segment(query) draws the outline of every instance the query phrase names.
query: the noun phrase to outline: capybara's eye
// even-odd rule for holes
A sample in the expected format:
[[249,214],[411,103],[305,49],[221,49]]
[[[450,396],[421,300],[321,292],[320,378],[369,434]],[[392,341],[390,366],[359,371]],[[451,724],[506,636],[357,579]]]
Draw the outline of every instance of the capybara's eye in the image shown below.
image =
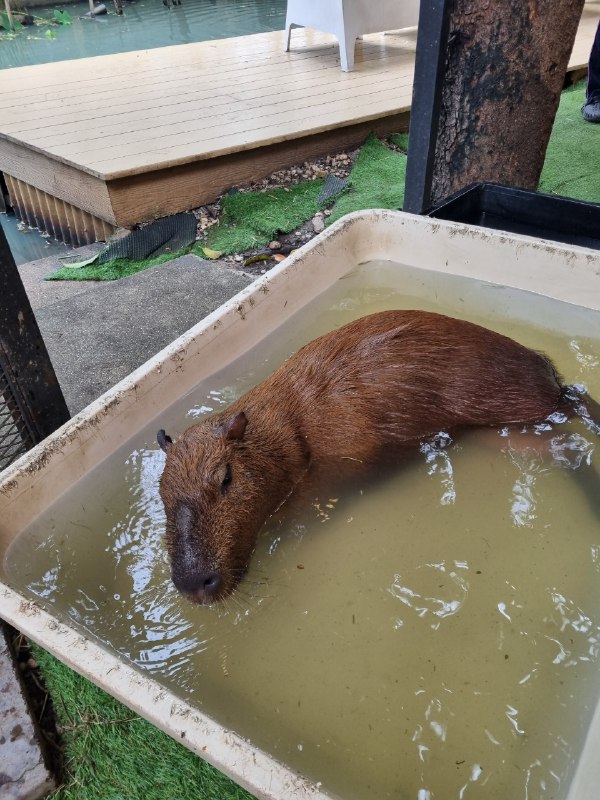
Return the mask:
[[225,493],[228,487],[232,480],[232,475],[231,464],[226,465],[225,473],[224,477],[222,481],[221,488],[222,493]]

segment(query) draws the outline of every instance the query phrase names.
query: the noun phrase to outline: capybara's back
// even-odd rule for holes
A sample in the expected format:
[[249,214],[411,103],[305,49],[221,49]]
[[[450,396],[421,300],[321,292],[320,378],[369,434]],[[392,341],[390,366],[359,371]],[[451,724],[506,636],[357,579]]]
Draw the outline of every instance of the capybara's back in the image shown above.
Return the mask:
[[340,456],[374,458],[381,449],[414,444],[429,434],[461,427],[539,421],[553,412],[561,401],[561,386],[553,365],[546,357],[506,337],[477,325],[436,314],[417,311],[387,311],[361,318],[306,345],[266,381],[270,391],[298,416],[314,457]]
[[304,346],[269,377],[223,411],[187,429],[175,443],[161,430],[157,439],[168,455],[159,487],[167,515],[167,544],[172,562],[173,580],[179,589],[197,602],[213,602],[230,593],[243,576],[261,525],[287,499],[308,472],[322,466],[337,473],[348,472],[348,466],[367,468],[442,430],[541,421],[558,408],[564,393],[550,360],[508,338],[471,323],[421,311],[389,311],[363,317]]

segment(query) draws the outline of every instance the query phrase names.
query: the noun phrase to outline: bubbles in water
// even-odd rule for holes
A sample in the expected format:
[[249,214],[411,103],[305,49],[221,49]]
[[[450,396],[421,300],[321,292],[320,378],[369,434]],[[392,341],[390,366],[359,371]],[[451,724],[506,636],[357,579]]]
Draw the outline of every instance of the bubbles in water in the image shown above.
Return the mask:
[[195,418],[204,416],[213,412],[214,408],[210,406],[203,405],[196,407],[192,408],[187,412],[187,416],[191,418]]
[[[419,618],[427,618],[431,627],[436,630],[443,619],[450,617],[457,613],[467,598],[469,587],[468,581],[455,570],[457,569],[468,570],[466,562],[454,563],[454,568],[447,569],[445,562],[437,564],[428,564],[416,569],[424,569],[420,575],[423,585],[418,592],[406,585],[400,574],[396,574],[391,585],[388,590],[390,594],[406,606],[414,611]],[[393,623],[396,629],[402,626],[402,620],[398,619]],[[440,589],[444,589],[445,597],[441,597]],[[444,582],[440,584],[440,576],[444,576]]]
[[456,494],[454,482],[452,463],[447,448],[453,443],[451,438],[446,432],[440,432],[433,437],[430,441],[422,443],[419,450],[425,455],[425,462],[427,465],[427,474],[431,476],[435,475],[439,476],[443,492],[440,498],[440,504],[445,505],[454,503],[456,499]]
[[600,361],[596,355],[592,353],[584,353],[580,345],[575,339],[570,342],[570,348],[575,355],[575,357],[582,368],[582,372],[596,368],[600,363]]
[[590,467],[592,455],[595,449],[595,444],[590,441],[580,434],[576,433],[563,434],[552,437],[550,444],[550,452],[555,462],[561,466],[571,469],[579,469],[584,463]]

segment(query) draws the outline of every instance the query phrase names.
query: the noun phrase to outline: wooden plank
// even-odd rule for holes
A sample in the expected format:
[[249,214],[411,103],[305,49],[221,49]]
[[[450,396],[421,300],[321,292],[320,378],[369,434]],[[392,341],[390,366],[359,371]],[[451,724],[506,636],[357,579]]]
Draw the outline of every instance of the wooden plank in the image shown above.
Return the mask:
[[68,244],[72,244],[64,202],[60,198],[53,197],[56,223],[56,227],[60,232],[60,239]]
[[[400,37],[400,57],[390,56],[396,36],[382,38],[386,44],[369,45],[368,36],[358,47],[368,59],[369,72],[342,73],[337,66],[323,69],[323,60],[311,51],[328,39],[322,33],[301,31],[300,57],[290,64],[289,55],[282,52],[282,32],[126,54],[101,58],[107,68],[112,64],[112,83],[105,84],[106,69],[102,68],[103,83],[86,76],[95,74],[81,69],[74,77],[71,64],[51,65],[62,78],[70,71],[69,90],[58,99],[53,89],[54,113],[40,118],[40,72],[33,69],[36,106],[19,113],[23,100],[2,125],[5,132],[19,137],[32,148],[46,151],[65,164],[74,164],[91,174],[110,179],[148,169],[159,169],[200,158],[213,157],[251,146],[261,146],[295,135],[306,136],[340,124],[397,112],[410,104],[413,41],[407,49],[405,36]],[[183,67],[198,79],[184,82],[194,85],[190,92],[173,93],[173,70],[181,80]],[[584,9],[587,38],[591,41],[598,4],[594,3]],[[10,102],[10,80],[3,90],[0,102]],[[119,87],[125,91],[117,93],[116,105],[106,99]],[[81,105],[73,105],[77,88],[82,92]],[[355,113],[362,101],[369,114]],[[366,89],[375,82],[379,97]],[[389,91],[388,106],[384,107],[384,90]],[[22,69],[4,71],[18,77]],[[99,65],[97,58],[79,61]],[[216,78],[210,69],[220,63]],[[321,101],[324,96],[340,103]],[[338,47],[328,44],[330,54]],[[19,80],[19,95],[25,91]],[[273,96],[274,74],[277,93]],[[144,85],[151,95],[144,96]],[[183,65],[173,61],[175,55]],[[286,75],[284,67],[292,67]]]
[[233,186],[257,180],[274,171],[320,156],[361,145],[372,130],[382,135],[408,131],[409,113],[400,113],[379,120],[336,129],[315,136],[292,139],[267,147],[244,151],[220,158],[206,160],[155,172],[136,175],[109,182],[108,187],[118,225],[126,225],[164,215],[190,209],[214,200]]
[[336,100],[334,95],[321,97],[312,103],[289,110],[282,104],[284,110],[259,111],[242,119],[234,112],[229,112],[225,121],[204,125],[202,147],[198,141],[198,133],[195,123],[189,131],[186,123],[174,124],[155,130],[119,135],[118,146],[106,136],[98,145],[91,142],[68,146],[56,145],[50,151],[54,157],[84,164],[89,171],[108,179],[187,162],[200,158],[214,157],[243,149],[269,144],[293,137],[311,134],[354,122],[366,121],[405,110],[409,107],[411,93],[408,86],[404,88],[404,103],[401,96],[392,101],[388,92],[375,92],[366,84],[361,90]]
[[585,4],[580,24],[571,55],[569,61],[569,71],[576,71],[583,68],[587,69],[588,62],[595,34],[600,16],[600,2],[591,2]]
[[[254,74],[246,70],[226,78],[222,73],[208,81],[202,76],[196,75],[179,80],[177,91],[173,91],[172,83],[166,87],[160,83],[142,83],[138,86],[130,86],[128,91],[121,91],[111,84],[93,96],[76,97],[70,95],[68,104],[56,100],[15,107],[6,110],[3,128],[6,132],[23,132],[44,128],[49,124],[59,125],[86,120],[108,120],[117,115],[201,102],[208,104],[205,109],[211,111],[218,104],[247,101],[254,97],[274,95],[274,81],[278,81],[279,95],[297,90],[312,91],[326,90],[343,86],[349,89],[365,80],[373,80],[372,69],[351,73],[319,69],[296,71],[282,79],[280,68],[266,68]],[[415,55],[411,52],[395,55],[387,51],[371,59],[378,75],[403,72],[407,75],[412,75]]]
[[[376,91],[367,75],[351,87],[331,88],[317,99],[311,87],[302,87],[295,91],[287,92],[283,98],[274,98],[263,93],[250,94],[232,108],[231,101],[225,99],[210,108],[210,115],[198,114],[198,104],[192,103],[173,111],[168,107],[164,110],[147,110],[134,114],[119,116],[117,126],[110,120],[89,126],[89,130],[82,129],[80,121],[73,129],[60,125],[42,129],[35,132],[35,145],[51,149],[75,159],[92,151],[95,156],[103,149],[110,154],[115,152],[114,142],[107,141],[107,137],[118,136],[119,149],[131,142],[140,144],[175,136],[181,132],[192,133],[199,146],[222,134],[224,128],[232,128],[237,124],[245,125],[252,120],[258,120],[260,128],[272,129],[275,138],[278,120],[294,114],[301,124],[298,134],[311,133],[315,121],[306,118],[307,109],[318,109],[322,118],[326,118],[326,107],[332,108],[337,104],[344,104],[349,108],[362,104],[366,112],[370,102],[380,102],[380,107],[390,110],[398,106],[409,109],[412,95],[412,74],[404,74],[399,77],[396,71],[379,75]],[[355,111],[352,118],[360,115]]]
[[[300,109],[318,109],[326,101],[352,105],[359,98],[379,98],[385,103],[388,110],[409,109],[412,96],[412,71],[403,73],[381,73],[374,93],[370,80],[348,87],[315,89],[320,95],[320,102],[316,101],[314,93],[305,87],[286,92],[285,98],[278,101],[259,90],[252,91],[232,108],[232,98],[222,97],[213,103],[188,102],[134,111],[117,115],[107,115],[104,119],[67,122],[41,127],[31,133],[22,132],[19,138],[42,148],[60,147],[64,153],[68,146],[71,159],[96,148],[96,142],[103,142],[115,150],[114,141],[107,144],[106,137],[118,137],[119,144],[127,143],[125,137],[139,138],[140,133],[145,141],[178,132],[175,126],[187,126],[181,130],[194,130],[202,153],[204,143],[212,138],[210,132],[217,129],[221,132],[229,124],[259,117],[264,127],[272,127],[272,115],[280,115]],[[306,121],[300,134],[310,132],[311,122]],[[211,109],[199,114],[198,108]]]
[[6,173],[5,178],[9,193],[10,203],[18,218],[24,222],[26,222],[25,215],[23,209],[23,205],[20,194],[19,181]]
[[[73,73],[73,62],[59,62],[43,65],[43,71],[37,66],[3,70],[3,91],[0,100],[0,107],[9,109],[16,104],[35,100],[36,103],[57,102],[55,86],[60,82],[68,82],[70,95],[63,99],[63,105],[67,108],[72,98],[101,98],[107,90],[128,92],[132,89],[160,85],[172,90],[174,86],[173,73],[177,72],[177,84],[199,75],[211,81],[222,74],[227,82],[235,75],[249,74],[258,77],[266,69],[272,69],[281,76],[300,71],[330,70],[350,78],[354,73],[341,73],[339,66],[339,50],[335,37],[315,32],[313,36],[301,30],[302,36],[291,51],[287,52],[280,32],[256,35],[271,41],[268,54],[244,53],[240,56],[228,57],[228,50],[235,39],[190,44],[79,60],[77,74]],[[416,33],[408,31],[401,35],[371,34],[356,45],[357,62],[367,63],[375,57],[389,53],[395,55],[414,53],[416,42]],[[224,49],[219,53],[212,52],[216,46]],[[102,75],[101,80],[89,76]]]
[[[77,75],[73,74],[72,62],[62,62],[52,65],[43,65],[56,70],[55,81],[67,81],[70,93],[68,97],[57,98],[51,89],[35,88],[35,82],[27,90],[27,76],[22,74],[30,67],[3,70],[3,79],[6,89],[0,98],[0,108],[11,109],[35,100],[42,108],[47,104],[61,104],[65,110],[74,101],[104,99],[107,94],[119,91],[134,96],[140,89],[151,90],[155,87],[172,90],[199,76],[203,77],[207,84],[231,86],[231,78],[248,76],[252,79],[259,79],[264,74],[275,74],[281,78],[309,72],[329,73],[337,79],[351,81],[356,74],[376,67],[376,62],[387,55],[394,57],[414,57],[417,36],[406,34],[374,34],[357,43],[356,52],[358,68],[352,73],[341,73],[338,61],[338,47],[333,38],[317,47],[301,47],[297,50],[261,58],[233,61],[222,58],[214,59],[206,58],[207,43],[189,44],[184,47],[198,48],[198,57],[194,66],[184,66],[174,57],[167,66],[159,66],[143,70],[136,69],[135,62],[125,66],[117,75],[109,77],[103,74],[101,80],[83,77],[88,73],[78,71]],[[178,48],[160,48],[152,52],[157,60],[164,51]],[[112,59],[118,56],[103,56],[107,61],[102,68],[108,70]],[[85,71],[87,59],[80,59],[77,63]],[[177,84],[174,88],[173,71],[177,71]],[[19,82],[24,82],[23,88],[18,88]]]
[[[73,74],[73,61],[68,61],[2,70],[8,85],[7,92],[13,92],[12,102],[23,96],[42,100],[56,92],[56,81],[67,78],[74,92],[93,96],[107,82],[119,81],[122,88],[127,89],[129,77],[143,76],[147,82],[160,81],[173,84],[174,65],[177,67],[177,77],[203,72],[208,76],[233,66],[237,69],[259,70],[268,63],[276,65],[297,65],[305,62],[313,67],[319,66],[319,58],[328,64],[337,59],[337,68],[339,72],[339,49],[335,37],[321,32],[298,29],[293,31],[291,52],[285,52],[285,37],[283,31],[256,34],[249,36],[171,46],[153,49],[79,59],[77,74]],[[406,39],[414,51],[415,29],[407,29],[402,37],[398,35],[369,34],[357,46],[357,55],[362,46],[369,44],[385,48]],[[18,89],[15,80],[18,76],[20,84]],[[4,90],[1,102],[6,103]]]
[[76,206],[104,219],[111,224],[115,224],[108,191],[104,181],[74,168],[60,163],[54,159],[33,151],[28,148],[0,138],[0,170],[44,191],[53,196],[59,197]]

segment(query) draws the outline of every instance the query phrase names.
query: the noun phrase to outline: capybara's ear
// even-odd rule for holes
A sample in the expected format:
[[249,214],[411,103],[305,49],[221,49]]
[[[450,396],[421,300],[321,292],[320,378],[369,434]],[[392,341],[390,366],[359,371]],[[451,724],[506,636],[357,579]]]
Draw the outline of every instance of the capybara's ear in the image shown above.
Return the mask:
[[157,432],[157,441],[159,445],[163,451],[167,452],[169,446],[173,443],[171,437],[165,433],[165,429],[162,429]]
[[227,440],[238,440],[243,437],[248,421],[245,413],[242,411],[236,414],[226,421],[222,427],[223,434]]

